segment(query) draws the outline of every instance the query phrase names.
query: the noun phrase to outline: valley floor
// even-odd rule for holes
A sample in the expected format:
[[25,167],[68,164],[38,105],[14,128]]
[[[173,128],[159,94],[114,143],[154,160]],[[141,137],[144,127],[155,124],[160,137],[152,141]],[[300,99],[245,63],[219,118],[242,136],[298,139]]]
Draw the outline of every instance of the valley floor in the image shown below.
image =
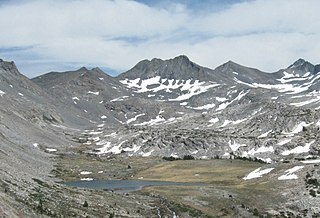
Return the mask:
[[[181,217],[241,217],[264,216],[287,217],[307,214],[308,211],[297,211],[297,207],[303,208],[303,203],[299,201],[302,194],[305,198],[316,202],[317,198],[311,197],[305,188],[305,173],[297,172],[299,179],[287,180],[283,181],[278,179],[281,175],[285,174],[285,170],[290,169],[298,165],[302,165],[308,170],[313,170],[314,165],[303,165],[301,162],[281,163],[274,165],[268,165],[250,161],[214,159],[208,160],[188,160],[166,161],[156,157],[140,158],[136,157],[116,156],[101,157],[78,155],[61,156],[55,174],[64,181],[69,181],[93,179],[103,180],[116,179],[132,179],[166,181],[179,182],[189,182],[204,183],[208,185],[204,186],[197,186],[189,187],[184,186],[152,187],[147,187],[142,190],[129,195],[150,197],[162,200],[167,207]],[[258,168],[265,169],[275,168],[269,173],[253,179],[244,180],[244,177]]]

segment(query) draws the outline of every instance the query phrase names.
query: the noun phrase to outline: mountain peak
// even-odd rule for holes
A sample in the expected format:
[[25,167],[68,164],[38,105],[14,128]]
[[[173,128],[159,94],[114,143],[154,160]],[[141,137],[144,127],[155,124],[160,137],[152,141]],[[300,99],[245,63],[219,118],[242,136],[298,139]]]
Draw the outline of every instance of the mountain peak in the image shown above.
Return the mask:
[[83,67],[80,68],[76,71],[88,71],[88,69],[87,68],[83,66]]
[[98,67],[94,67],[96,68],[92,68],[91,71],[95,71],[96,72],[105,74],[103,70]]
[[288,67],[289,69],[293,68],[297,68],[305,65],[310,65],[314,66],[312,64],[305,60],[301,58],[298,59],[298,60],[293,63],[293,64]]
[[188,57],[184,55],[180,55],[171,59],[164,60],[155,58],[150,61],[146,60],[141,61],[130,70],[118,76],[125,78],[133,79],[137,78],[146,79],[158,76],[162,78],[173,79],[180,79],[184,80],[191,79],[203,79],[208,75],[205,72],[207,69],[196,64],[190,61]]
[[174,60],[181,61],[185,61],[190,62],[190,59],[185,55],[180,55],[172,59]]
[[20,75],[20,74],[14,62],[12,60],[11,62],[5,61],[1,59],[0,60],[0,68],[1,68],[6,71],[8,71],[16,75]]
[[222,70],[224,71],[229,70],[233,70],[233,71],[239,68],[248,68],[246,67],[241,65],[233,61],[229,60],[229,61],[217,67],[216,69]]

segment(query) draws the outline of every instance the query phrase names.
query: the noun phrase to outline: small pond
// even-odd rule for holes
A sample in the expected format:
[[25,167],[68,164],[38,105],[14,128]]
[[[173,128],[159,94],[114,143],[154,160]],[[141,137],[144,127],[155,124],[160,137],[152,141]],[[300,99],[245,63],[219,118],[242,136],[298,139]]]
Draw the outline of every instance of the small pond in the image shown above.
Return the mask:
[[123,193],[137,191],[147,186],[205,186],[205,184],[201,183],[176,182],[157,181],[139,180],[95,180],[91,181],[76,181],[63,183],[68,186],[80,187],[83,188],[93,189],[114,190],[112,191]]

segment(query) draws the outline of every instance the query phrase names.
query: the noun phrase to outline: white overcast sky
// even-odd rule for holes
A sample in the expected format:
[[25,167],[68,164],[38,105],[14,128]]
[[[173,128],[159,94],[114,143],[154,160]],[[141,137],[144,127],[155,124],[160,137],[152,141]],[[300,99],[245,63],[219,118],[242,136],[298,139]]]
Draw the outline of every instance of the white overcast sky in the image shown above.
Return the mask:
[[0,3],[0,58],[15,61],[22,73],[31,77],[51,71],[60,71],[76,69],[82,66],[91,67],[100,67],[112,75],[128,70],[141,60],[156,58],[168,59],[182,54],[187,55],[192,61],[207,67],[214,68],[230,60],[247,66],[251,66],[268,72],[272,72],[286,67],[299,58],[303,58],[313,63],[320,63],[320,0],[173,0],[141,0],[137,1],[126,0],[3,0]]

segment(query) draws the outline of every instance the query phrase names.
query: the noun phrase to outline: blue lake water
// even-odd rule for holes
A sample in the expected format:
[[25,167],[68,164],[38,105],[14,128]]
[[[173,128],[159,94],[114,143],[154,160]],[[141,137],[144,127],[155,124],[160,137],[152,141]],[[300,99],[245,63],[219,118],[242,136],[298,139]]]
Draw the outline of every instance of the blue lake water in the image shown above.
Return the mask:
[[91,189],[95,189],[112,190],[116,192],[120,192],[122,193],[127,192],[131,192],[140,190],[145,187],[150,186],[202,186],[206,185],[202,183],[198,183],[176,182],[157,181],[139,180],[94,180],[92,181],[78,181],[68,182],[64,183],[65,185],[70,186],[85,188]]

